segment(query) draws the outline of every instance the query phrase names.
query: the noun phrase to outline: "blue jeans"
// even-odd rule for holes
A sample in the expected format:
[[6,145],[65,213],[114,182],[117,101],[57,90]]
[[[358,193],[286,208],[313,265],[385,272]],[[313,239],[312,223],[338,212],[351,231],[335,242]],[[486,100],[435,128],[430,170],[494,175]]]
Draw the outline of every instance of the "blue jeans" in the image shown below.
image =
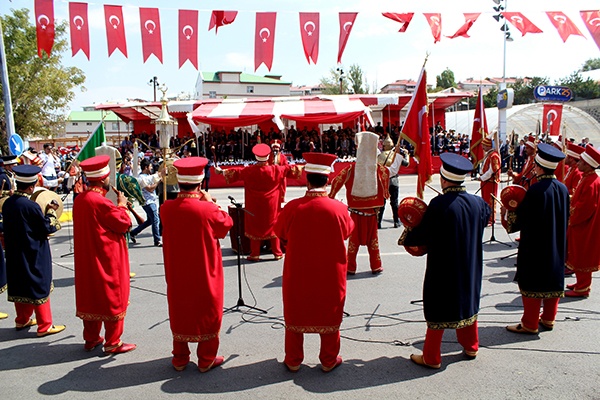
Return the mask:
[[155,245],[161,242],[160,232],[159,227],[160,221],[158,212],[158,208],[156,203],[149,203],[151,204],[144,205],[143,208],[146,213],[147,217],[146,221],[138,226],[130,232],[132,236],[136,236],[146,228],[149,226],[152,226],[152,232],[154,240]]

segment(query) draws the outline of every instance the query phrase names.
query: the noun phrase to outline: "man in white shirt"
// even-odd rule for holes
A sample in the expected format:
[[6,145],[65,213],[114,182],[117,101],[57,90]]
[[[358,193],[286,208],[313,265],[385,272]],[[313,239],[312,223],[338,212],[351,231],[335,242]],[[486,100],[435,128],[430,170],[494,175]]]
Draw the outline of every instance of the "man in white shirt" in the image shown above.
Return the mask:
[[[41,167],[43,171],[41,171],[43,178],[48,181],[56,181],[58,177],[57,176],[57,165],[60,169],[60,160],[52,153],[53,147],[49,142],[44,145],[44,152],[40,153],[39,156],[43,163]],[[56,184],[48,186],[50,190],[56,190]]]
[[131,231],[130,238],[133,243],[137,243],[136,236],[149,226],[152,226],[152,231],[154,242],[154,246],[162,247],[162,243],[160,233],[160,222],[158,210],[158,197],[156,193],[156,189],[162,179],[163,175],[162,173],[157,173],[153,174],[153,166],[149,159],[143,159],[140,164],[142,171],[138,178],[139,184],[146,202],[143,208],[146,213],[147,217],[146,221]]

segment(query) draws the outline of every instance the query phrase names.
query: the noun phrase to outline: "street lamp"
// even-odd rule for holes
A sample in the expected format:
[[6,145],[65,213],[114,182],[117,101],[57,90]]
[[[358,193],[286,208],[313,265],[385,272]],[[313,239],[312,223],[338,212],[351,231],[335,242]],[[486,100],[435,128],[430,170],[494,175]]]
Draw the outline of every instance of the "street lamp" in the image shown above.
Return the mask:
[[343,94],[343,84],[344,72],[342,68],[338,67],[336,70],[339,72],[340,76],[339,75],[340,90],[340,94]]
[[[163,94],[161,100],[161,111],[159,117],[150,122],[156,125],[156,127],[159,132],[159,141],[161,148],[164,162],[163,164],[166,169],[167,167],[167,158],[169,149],[170,137],[175,134],[175,127],[178,123],[177,120],[173,119],[168,112],[168,101],[166,95],[168,89],[164,83],[160,89]],[[167,197],[167,177],[163,181],[163,200],[166,201]]]
[[148,83],[148,85],[152,85],[153,87],[153,92],[154,96],[153,97],[153,101],[156,102],[157,100],[157,89],[159,86],[158,78],[155,75]]
[[[503,64],[502,81],[499,85],[499,92],[500,92],[506,89],[506,43],[514,40],[511,36],[507,22],[504,20],[500,29],[503,33]],[[506,134],[506,127],[507,121],[506,112],[506,108],[498,108],[498,129],[499,141],[504,141]],[[496,21],[501,22],[499,21],[505,17],[501,13],[502,11],[507,9],[507,0],[493,0],[496,5],[493,9],[499,14],[493,16]]]

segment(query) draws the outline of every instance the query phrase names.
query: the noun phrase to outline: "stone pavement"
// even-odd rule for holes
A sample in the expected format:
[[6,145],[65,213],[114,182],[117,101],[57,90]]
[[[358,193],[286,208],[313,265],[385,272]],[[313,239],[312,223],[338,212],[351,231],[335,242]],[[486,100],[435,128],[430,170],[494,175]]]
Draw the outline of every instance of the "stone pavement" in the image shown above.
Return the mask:
[[[135,352],[114,356],[104,356],[100,348],[90,353],[83,352],[82,323],[75,317],[71,225],[67,223],[51,241],[54,263],[54,291],[51,298],[55,323],[68,325],[63,333],[43,338],[36,338],[35,330],[16,332],[14,328],[14,309],[3,294],[0,299],[0,310],[11,315],[0,323],[0,388],[3,399],[62,398],[113,398],[146,399],[174,397],[191,398],[200,394],[210,398],[254,399],[259,398],[285,399],[298,398],[359,399],[367,398],[520,399],[556,398],[600,399],[600,346],[597,332],[600,327],[600,284],[597,273],[590,299],[561,299],[555,330],[534,336],[521,336],[505,331],[505,325],[518,322],[522,311],[520,296],[513,280],[516,245],[514,235],[507,235],[498,222],[495,227],[495,238],[512,246],[494,243],[484,245],[484,277],[479,324],[481,350],[476,360],[466,360],[452,330],[444,335],[442,368],[436,371],[417,366],[408,360],[411,353],[420,353],[426,328],[420,302],[426,257],[413,258],[396,244],[402,229],[392,229],[391,212],[388,205],[380,235],[381,254],[385,271],[376,277],[370,274],[366,249],[360,249],[358,274],[349,278],[341,353],[345,363],[328,375],[321,372],[318,357],[318,335],[305,335],[305,363],[297,374],[288,373],[282,365],[284,332],[282,323],[281,276],[283,260],[271,261],[272,256],[265,253],[263,262],[244,264],[242,271],[243,301],[266,310],[267,314],[232,312],[224,315],[220,351],[226,360],[223,366],[201,375],[192,362],[184,372],[176,372],[170,365],[171,337],[169,329],[161,248],[153,247],[150,228],[138,236],[138,244],[130,248],[131,269],[138,275],[132,280],[131,302],[125,324],[124,340],[139,345]],[[228,237],[222,241],[225,276],[225,307],[235,306],[238,300],[237,259]],[[242,202],[243,189],[210,190],[222,206],[228,205],[228,194]],[[416,176],[402,177],[401,196],[414,195]],[[288,188],[288,200],[303,195],[303,188]],[[475,193],[479,182],[468,182],[469,193]],[[436,194],[427,188],[427,201]],[[492,228],[487,228],[484,240],[490,238]],[[190,263],[194,260],[194,249],[189,249]],[[436,175],[431,185],[440,187]]]

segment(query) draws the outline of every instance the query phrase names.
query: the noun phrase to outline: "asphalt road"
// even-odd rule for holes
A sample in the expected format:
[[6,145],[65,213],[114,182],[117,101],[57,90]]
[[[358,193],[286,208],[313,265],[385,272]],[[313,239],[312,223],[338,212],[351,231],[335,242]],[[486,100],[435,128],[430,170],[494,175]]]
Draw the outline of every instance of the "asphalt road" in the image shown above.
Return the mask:
[[[113,398],[146,399],[173,397],[190,398],[203,394],[207,398],[256,399],[324,398],[333,399],[393,398],[488,399],[600,399],[600,346],[597,333],[600,326],[600,284],[597,273],[594,278],[595,289],[589,299],[561,299],[555,330],[534,336],[521,336],[505,331],[505,325],[519,322],[522,310],[520,295],[513,280],[516,245],[514,235],[507,235],[498,222],[495,227],[495,238],[511,247],[495,242],[484,245],[484,278],[479,319],[480,351],[476,360],[465,359],[453,331],[446,331],[442,348],[442,369],[433,371],[409,362],[410,353],[421,353],[426,326],[420,301],[426,257],[412,257],[396,244],[402,229],[392,229],[391,211],[388,205],[379,237],[384,270],[381,275],[371,276],[366,249],[360,250],[358,273],[349,278],[341,353],[345,362],[330,374],[322,373],[318,359],[318,335],[305,335],[305,363],[297,374],[288,373],[282,365],[284,332],[282,328],[281,275],[283,260],[271,261],[272,256],[265,254],[265,261],[245,265],[241,271],[244,303],[267,310],[266,314],[234,312],[224,314],[220,352],[227,359],[223,365],[205,374],[200,374],[193,363],[183,372],[177,372],[170,366],[171,336],[169,329],[161,248],[153,247],[150,227],[138,236],[138,244],[130,248],[131,269],[138,274],[132,281],[131,302],[126,319],[123,340],[138,344],[136,352],[106,357],[99,348],[90,353],[83,351],[82,323],[75,315],[71,225],[67,223],[51,241],[54,264],[54,291],[51,298],[55,323],[68,325],[63,333],[43,338],[36,338],[35,330],[16,332],[14,328],[14,309],[3,294],[0,300],[0,310],[9,312],[10,318],[0,321],[0,389],[3,399],[62,398]],[[222,241],[225,276],[225,306],[236,306],[238,298],[237,259],[228,237]],[[224,207],[228,204],[227,195],[243,200],[243,189],[210,190]],[[416,176],[402,177],[401,196],[414,195]],[[289,188],[287,200],[303,195],[304,188]],[[469,193],[475,193],[478,182],[468,182]],[[190,264],[194,262],[194,249],[189,249]],[[484,240],[491,238],[491,228],[487,228]],[[431,185],[439,187],[437,175]],[[427,188],[428,199],[436,195]]]

